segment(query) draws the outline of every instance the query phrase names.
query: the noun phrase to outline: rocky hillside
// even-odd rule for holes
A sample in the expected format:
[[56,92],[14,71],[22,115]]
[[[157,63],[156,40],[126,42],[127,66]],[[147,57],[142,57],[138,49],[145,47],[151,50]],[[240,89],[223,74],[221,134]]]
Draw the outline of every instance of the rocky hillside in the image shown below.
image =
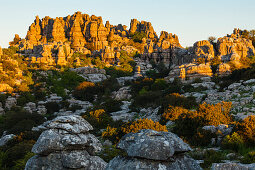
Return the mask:
[[27,36],[23,39],[16,35],[8,48],[0,50],[0,169],[30,169],[34,170],[47,169],[147,169],[210,169],[216,170],[231,169],[255,169],[255,105],[255,70],[254,45],[248,31],[235,29],[232,34],[216,39],[212,38],[196,42],[192,47],[183,48],[179,42],[177,35],[162,31],[159,37],[154,30],[151,23],[132,19],[129,28],[124,25],[111,25],[108,21],[104,24],[102,18],[77,12],[71,16],[55,18],[46,17],[41,19],[38,16],[28,29]]

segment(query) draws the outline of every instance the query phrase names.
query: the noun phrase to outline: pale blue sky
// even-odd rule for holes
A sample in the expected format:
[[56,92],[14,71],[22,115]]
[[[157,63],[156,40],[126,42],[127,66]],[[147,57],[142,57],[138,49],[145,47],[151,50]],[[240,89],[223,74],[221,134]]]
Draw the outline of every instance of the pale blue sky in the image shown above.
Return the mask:
[[255,29],[255,0],[128,0],[124,1],[118,0],[0,0],[0,46],[7,47],[9,42],[13,39],[15,33],[19,34],[24,39],[29,26],[34,21],[36,14],[41,18],[47,16],[53,17],[70,15],[77,11],[91,15],[102,16],[104,22],[108,19],[113,26],[120,23],[129,26],[131,18],[136,18],[140,20],[150,21],[159,36],[160,31],[164,30],[178,35],[181,45],[185,47],[190,46],[196,41],[206,39],[210,36],[220,37],[232,32],[233,28],[249,29]]

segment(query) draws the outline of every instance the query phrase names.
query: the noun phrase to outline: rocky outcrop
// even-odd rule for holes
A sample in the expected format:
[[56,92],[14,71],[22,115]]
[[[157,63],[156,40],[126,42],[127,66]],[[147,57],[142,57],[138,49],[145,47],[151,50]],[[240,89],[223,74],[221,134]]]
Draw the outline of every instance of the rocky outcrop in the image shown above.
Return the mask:
[[115,91],[112,93],[112,97],[113,99],[121,101],[122,100],[128,100],[133,96],[130,94],[131,90],[130,87],[126,86],[121,88],[117,91]]
[[190,63],[192,64],[187,64],[179,66],[174,67],[169,73],[169,76],[165,78],[165,79],[169,81],[173,81],[175,77],[176,78],[180,78],[182,80],[194,80],[195,78],[210,77],[213,75],[211,68],[209,63],[205,64],[196,64]]
[[[235,29],[232,34],[218,39],[217,44],[217,50],[219,54],[218,54],[224,62],[225,61],[230,61],[232,53],[233,54],[235,54],[239,57],[235,57],[235,60],[239,60],[241,58],[249,57],[254,55],[255,54],[255,50],[252,44],[252,41],[244,38],[242,38],[242,33],[239,29]],[[234,59],[233,57],[232,60]]]
[[106,74],[105,76],[106,72],[104,69],[100,69],[91,67],[82,67],[78,68],[72,69],[70,70],[73,71],[77,73],[85,79],[85,80],[96,83],[99,82],[100,82],[107,79]]
[[231,73],[231,69],[230,65],[226,63],[221,63],[223,64],[220,64],[217,70],[217,74],[221,76],[225,76],[230,74]]
[[196,57],[197,55],[197,58],[203,58],[207,60],[208,61],[214,58],[214,49],[212,44],[208,41],[206,40],[202,40],[204,41],[199,41],[194,44],[193,47],[194,53]]
[[91,125],[85,120],[82,117],[73,115],[74,116],[61,116],[54,119],[46,122],[42,125],[36,128],[44,130],[33,147],[31,151],[37,154],[37,155],[28,160],[25,169],[28,170],[55,169],[53,170],[72,169],[105,169],[106,164],[100,157],[95,156],[95,152],[101,151],[101,145],[98,140],[95,136],[87,132],[93,129]]
[[118,61],[116,60],[120,58],[120,52],[116,52],[113,50],[115,49],[108,46],[106,46],[99,52],[101,53],[101,57],[102,61],[106,63],[107,64],[115,64],[115,62]]
[[178,136],[170,132],[159,132],[152,130],[142,130],[137,133],[130,133],[124,136],[119,143],[117,147],[127,152],[127,156],[118,156],[113,159],[109,163],[106,168],[107,170],[120,169],[164,169],[168,170],[173,169],[193,169],[195,170],[202,169],[197,163],[196,161],[189,157],[184,154],[186,152],[191,150],[190,146],[182,141]]
[[157,39],[157,35],[153,28],[151,23],[150,22],[142,21],[141,22],[136,19],[132,19],[130,25],[129,33],[132,34],[134,34],[136,32],[143,32],[148,36],[146,37],[152,40],[156,40]]
[[42,35],[41,36],[42,31],[41,30],[41,24],[40,26],[41,20],[40,22],[39,16],[36,16],[36,18],[34,22],[34,23],[31,24],[27,33],[26,39],[29,40],[30,43],[33,44],[38,44],[41,39]]
[[163,63],[167,66],[169,67],[175,65],[180,65],[184,63],[188,63],[192,61],[190,56],[189,55],[189,51],[181,47],[180,42],[179,44],[178,36],[174,34],[168,33],[164,31],[162,31],[159,40],[155,43],[151,40],[147,40],[144,48],[144,52],[141,57],[144,61],[153,61],[156,63]]

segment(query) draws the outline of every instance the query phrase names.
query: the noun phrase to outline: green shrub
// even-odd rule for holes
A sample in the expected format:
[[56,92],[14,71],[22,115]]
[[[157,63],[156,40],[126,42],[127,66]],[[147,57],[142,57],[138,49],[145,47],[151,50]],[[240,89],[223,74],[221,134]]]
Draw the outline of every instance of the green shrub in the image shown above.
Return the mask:
[[223,159],[224,160],[225,159],[225,155],[221,152],[212,150],[207,150],[204,155],[204,163],[201,164],[202,169],[203,168],[207,168],[211,167],[212,163],[221,163]]
[[132,106],[135,107],[155,107],[159,105],[160,104],[160,100],[162,93],[158,91],[150,91],[139,95],[135,97],[133,103],[132,101]]
[[236,151],[237,151],[244,147],[244,142],[242,138],[238,133],[235,132],[231,135],[227,135],[224,139],[221,144],[221,147],[224,149],[230,149]]
[[122,109],[119,107],[123,104],[121,103],[123,102],[115,100],[111,98],[107,99],[102,105],[102,108],[108,113],[116,112]]
[[23,94],[22,92],[17,100],[17,105],[22,106],[23,106],[27,103],[30,102],[34,102],[35,100],[35,98],[31,93],[27,92],[23,92]]
[[179,95],[181,94],[176,93],[172,93],[172,94],[167,95],[163,98],[162,99],[162,109],[167,109],[169,105],[174,106],[185,107],[183,108],[189,109],[196,108],[198,104],[197,105],[196,101],[194,97],[186,97]]
[[45,106],[47,110],[47,114],[53,115],[52,114],[59,111],[60,109],[60,107],[58,103],[54,102],[47,102],[45,105]]
[[95,110],[87,111],[82,117],[90,123],[93,127],[94,128],[93,132],[97,134],[100,133],[100,129],[105,129],[108,125],[112,124],[113,120],[112,120],[111,116],[110,116],[102,109],[97,109],[99,110]]
[[11,167],[15,166],[15,161],[19,160],[24,159],[24,158],[28,152],[30,152],[32,148],[34,143],[32,143],[28,141],[24,142],[22,142],[17,144],[14,146],[10,148],[5,152],[6,154],[6,158],[4,160],[4,165],[7,167]]
[[20,108],[13,108],[13,109],[7,112],[6,113],[3,119],[3,130],[7,130],[8,132],[9,133],[18,134],[25,131],[31,130],[32,128],[33,127],[43,123],[44,122],[44,118],[43,116],[36,113],[32,114],[26,112]]
[[105,161],[108,162],[114,158],[115,157],[124,153],[115,147],[117,146],[112,145],[114,146],[104,146],[102,151],[97,155]]
[[0,94],[0,101],[2,104],[4,108],[6,100],[7,99],[7,95],[5,94]]
[[142,43],[142,39],[147,37],[147,36],[143,31],[141,32],[135,32],[135,33],[131,35],[132,40],[135,42],[137,42]]
[[255,163],[255,151],[250,151],[252,152],[248,152],[248,153],[244,155],[243,159],[241,161],[242,163],[247,164]]
[[97,93],[97,88],[95,84],[91,82],[83,81],[85,82],[80,83],[73,92],[73,96],[77,98],[78,99],[92,102],[94,99],[94,97]]
[[[107,76],[108,75],[109,75],[114,78],[123,77],[130,76],[132,75],[132,71],[131,71],[128,69],[125,69],[125,65],[124,64],[123,69],[121,69],[117,67],[112,66],[107,68],[107,67],[105,68]],[[125,70],[129,70],[128,72]],[[127,64],[126,67],[128,67]]]
[[13,168],[15,170],[20,170],[24,169],[26,164],[29,159],[35,155],[35,154],[31,152],[27,152],[25,156],[22,158],[14,162],[15,164]]
[[151,88],[153,91],[162,90],[166,89],[168,86],[167,82],[163,79],[156,79],[155,81],[151,86]]

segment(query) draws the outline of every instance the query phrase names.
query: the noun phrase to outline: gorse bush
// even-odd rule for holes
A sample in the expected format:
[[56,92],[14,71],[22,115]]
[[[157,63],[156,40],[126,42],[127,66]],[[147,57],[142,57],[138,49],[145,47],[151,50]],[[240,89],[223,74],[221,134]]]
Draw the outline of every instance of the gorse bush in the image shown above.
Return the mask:
[[75,97],[81,100],[93,101],[94,100],[94,96],[96,93],[96,85],[94,83],[85,81],[81,83],[76,87],[76,88],[73,93],[74,97]]
[[161,125],[159,122],[155,122],[150,119],[140,119],[135,121],[131,123],[130,123],[125,126],[121,128],[122,132],[126,133],[125,134],[133,132],[134,133],[135,133],[142,129],[150,129],[158,131],[163,131],[167,132],[167,129],[165,125]]
[[207,125],[213,125],[217,126],[221,124],[228,124],[232,123],[232,118],[230,114],[230,110],[232,106],[232,103],[230,102],[226,102],[222,101],[221,103],[218,103],[214,105],[206,104],[207,103],[200,104],[197,110],[199,114],[200,114],[204,122],[204,126]]
[[251,115],[253,116],[249,116],[242,121],[243,122],[238,122],[236,126],[238,127],[236,127],[237,129],[237,133],[243,138],[246,143],[250,145],[254,145],[255,143],[255,116]]
[[[221,124],[229,124],[233,123],[232,116],[231,118],[230,111],[232,103],[230,102],[222,102],[214,105],[206,104],[207,103],[200,104],[197,110],[197,111],[187,111],[179,115],[177,119],[175,119],[175,123],[174,132],[181,136],[185,139],[191,143],[195,144],[200,142],[200,143],[204,145],[207,141],[206,140],[201,142],[199,141],[203,138],[212,137],[211,134],[207,134],[203,131],[199,131],[199,128],[206,126],[212,125],[217,126]],[[166,113],[165,116],[167,115]]]
[[182,114],[186,114],[190,111],[189,110],[182,107],[180,107],[176,106],[176,107],[169,105],[169,106],[165,112],[164,112],[162,116],[166,121],[169,120],[173,121],[177,119],[178,119],[178,117]]
[[112,118],[105,112],[106,111],[102,109],[99,109],[95,110],[87,111],[82,117],[86,120],[93,126],[94,130],[95,133],[99,133],[100,131],[100,129],[105,129],[107,126],[112,124],[113,122]]

